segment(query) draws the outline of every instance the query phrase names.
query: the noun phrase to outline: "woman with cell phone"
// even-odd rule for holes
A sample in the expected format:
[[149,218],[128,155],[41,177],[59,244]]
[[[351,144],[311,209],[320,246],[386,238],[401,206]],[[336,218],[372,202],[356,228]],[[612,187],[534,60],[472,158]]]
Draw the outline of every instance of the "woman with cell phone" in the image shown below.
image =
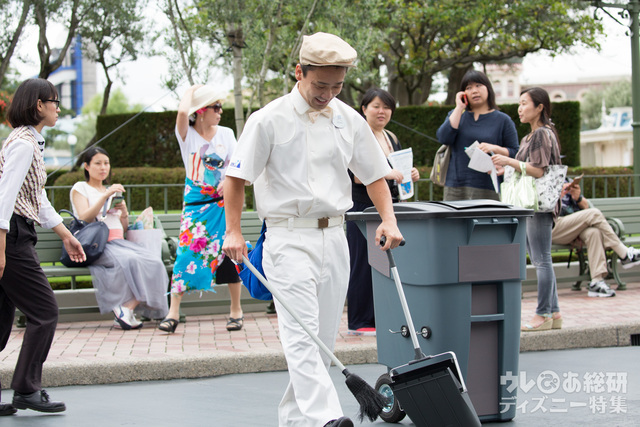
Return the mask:
[[122,195],[125,191],[124,185],[117,183],[109,184],[111,176],[111,167],[108,154],[102,147],[92,147],[83,155],[83,163],[85,180],[75,183],[70,193],[72,209],[78,218],[87,222],[104,221],[109,229],[109,238],[103,254],[88,267],[91,272],[93,285],[96,290],[96,297],[101,313],[113,312],[115,317],[114,324],[124,330],[138,329],[144,325],[136,318],[136,313],[151,319],[159,319],[164,317],[168,311],[166,292],[169,280],[164,264],[158,256],[139,245],[124,239],[124,231],[128,229],[129,221],[127,207]]
[[491,155],[498,154],[514,157],[519,147],[515,125],[509,116],[500,111],[495,101],[495,95],[490,81],[483,72],[471,70],[463,76],[460,89],[455,98],[456,106],[449,114],[437,132],[438,142],[451,147],[451,156],[444,188],[444,200],[492,199],[500,201],[499,194],[495,191],[490,175],[468,168],[470,158],[465,151],[477,141],[479,149]]

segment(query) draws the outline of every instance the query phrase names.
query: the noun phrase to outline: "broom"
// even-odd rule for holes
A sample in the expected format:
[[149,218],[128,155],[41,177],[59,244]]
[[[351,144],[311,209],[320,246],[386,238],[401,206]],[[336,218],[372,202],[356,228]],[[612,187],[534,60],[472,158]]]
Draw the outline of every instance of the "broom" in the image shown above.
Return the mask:
[[303,328],[312,339],[313,339],[323,352],[327,354],[335,365],[339,368],[346,379],[345,383],[360,405],[360,411],[359,416],[361,423],[366,415],[372,423],[376,419],[383,408],[389,404],[389,399],[378,392],[359,376],[348,371],[332,352],[304,322],[282,297],[278,290],[273,288],[266,279],[251,263],[243,254],[243,262],[250,270],[285,308]]

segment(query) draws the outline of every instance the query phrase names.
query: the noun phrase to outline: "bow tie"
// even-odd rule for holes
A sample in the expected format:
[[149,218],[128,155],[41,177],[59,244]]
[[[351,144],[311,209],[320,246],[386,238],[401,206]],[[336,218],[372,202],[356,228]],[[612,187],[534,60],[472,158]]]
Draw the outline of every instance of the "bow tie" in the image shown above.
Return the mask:
[[312,123],[315,123],[315,120],[321,115],[323,115],[330,119],[332,115],[332,111],[330,107],[325,107],[325,108],[321,110],[317,110],[311,109],[307,111],[309,118]]

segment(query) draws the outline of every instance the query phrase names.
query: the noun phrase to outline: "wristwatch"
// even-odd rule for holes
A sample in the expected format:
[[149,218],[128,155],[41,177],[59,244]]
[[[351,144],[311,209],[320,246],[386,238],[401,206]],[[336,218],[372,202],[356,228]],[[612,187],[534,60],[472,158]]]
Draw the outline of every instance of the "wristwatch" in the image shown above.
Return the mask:
[[583,199],[583,197],[581,194],[578,199],[577,198],[576,203],[580,203]]

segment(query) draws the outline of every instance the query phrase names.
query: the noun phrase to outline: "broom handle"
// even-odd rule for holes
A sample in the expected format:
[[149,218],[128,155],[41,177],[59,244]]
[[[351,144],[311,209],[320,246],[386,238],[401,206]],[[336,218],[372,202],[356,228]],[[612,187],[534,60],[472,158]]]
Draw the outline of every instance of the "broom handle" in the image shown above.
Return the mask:
[[[391,273],[393,277],[403,312],[405,316],[414,350],[416,360],[426,357],[421,350],[417,337],[414,324],[411,315],[403,288],[401,282],[393,254],[389,248],[386,252],[387,254]],[[384,245],[385,239],[383,235],[380,241],[381,245]],[[400,245],[404,245],[404,239]]]
[[316,343],[327,356],[329,356],[333,363],[342,371],[346,369],[345,367],[330,350],[299,316],[293,308],[287,303],[278,290],[273,288],[267,280],[251,263],[243,254],[243,262],[250,270],[264,285],[282,305]]

